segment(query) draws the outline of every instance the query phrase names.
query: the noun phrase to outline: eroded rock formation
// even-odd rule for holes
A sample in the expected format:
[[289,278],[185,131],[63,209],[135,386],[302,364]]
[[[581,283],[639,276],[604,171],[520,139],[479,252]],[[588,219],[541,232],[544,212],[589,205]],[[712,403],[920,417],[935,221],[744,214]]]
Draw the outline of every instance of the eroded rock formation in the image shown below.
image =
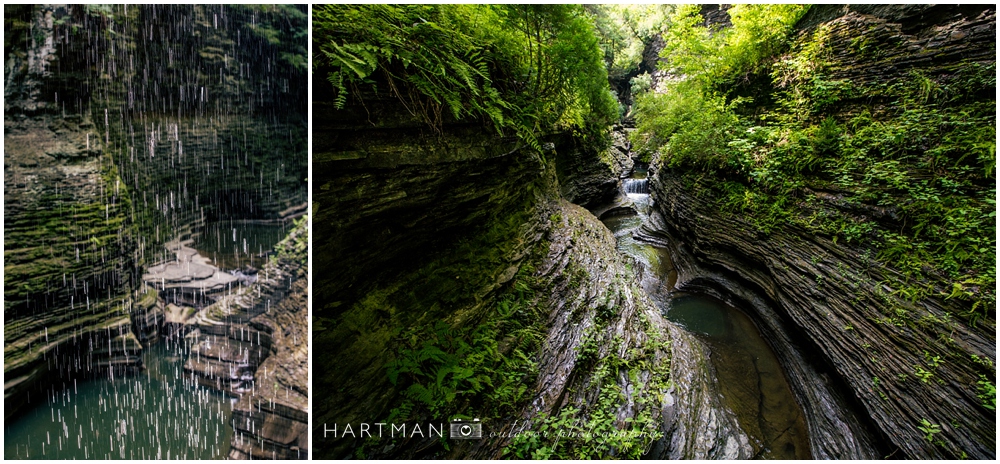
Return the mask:
[[[609,444],[600,455],[720,458],[748,458],[753,452],[748,440],[719,398],[704,344],[664,320],[638,286],[632,264],[615,249],[615,237],[590,212],[563,199],[564,194],[589,205],[612,201],[620,192],[619,178],[631,160],[624,151],[603,162],[597,150],[583,150],[570,136],[543,141],[547,150],[535,156],[516,140],[494,138],[475,125],[446,124],[441,133],[432,133],[388,99],[369,96],[366,105],[335,110],[322,101],[316,102],[314,255],[317,263],[314,338],[316,399],[313,420],[314,451],[319,458],[366,457],[397,458],[530,456],[541,447],[512,436],[471,442],[451,441],[447,450],[437,437],[413,436],[372,440],[340,435],[349,423],[357,431],[362,423],[445,423],[455,408],[482,412],[484,433],[511,427],[535,431],[576,420],[581,428],[645,431],[652,438],[636,440],[641,449],[623,450]],[[467,364],[481,389],[449,372],[453,361]],[[482,362],[460,357],[469,350],[489,353],[490,359]],[[580,437],[563,442],[564,448],[583,447],[587,440]],[[450,384],[457,386],[452,403],[440,403]],[[440,350],[432,361],[419,353]],[[419,372],[408,367],[407,360],[421,364]]]
[[240,397],[233,410],[232,424],[235,430],[229,455],[232,459],[304,459],[308,457],[308,354],[307,259],[306,245],[308,235],[307,222],[303,220],[291,231],[286,239],[277,245],[275,257],[261,269],[255,282],[220,298],[217,302],[204,308],[186,322],[191,330],[184,336],[191,344],[191,351],[184,365],[185,372],[196,377],[200,384]]
[[[50,92],[60,90],[52,77],[62,57],[53,43],[54,20],[69,13],[66,7],[9,9],[8,13],[38,31],[19,42],[17,38],[5,64],[4,179],[4,220],[5,224],[4,293],[5,420],[42,400],[51,386],[62,389],[69,378],[106,372],[109,367],[131,370],[140,366],[141,347],[131,329],[129,316],[136,288],[134,252],[137,238],[130,216],[132,205],[128,190],[123,188],[115,167],[103,151],[106,145],[88,113],[81,111],[63,112],[59,104],[49,99]],[[81,81],[65,76],[67,86],[80,85]]]
[[[995,322],[990,315],[976,324],[954,316],[966,312],[960,299],[948,297],[950,284],[932,272],[923,277],[932,292],[918,299],[907,299],[886,282],[900,282],[900,274],[859,247],[789,224],[761,233],[745,218],[718,210],[711,198],[698,194],[707,187],[675,170],[663,168],[651,177],[652,192],[658,212],[645,230],[646,238],[671,247],[679,273],[678,288],[707,292],[754,309],[753,317],[781,357],[807,415],[815,456],[824,457],[995,458],[995,415],[977,396],[979,374],[991,371],[996,358]],[[995,8],[987,6],[816,6],[801,20],[799,41],[807,40],[822,26],[831,62],[828,68],[832,77],[846,79],[856,85],[882,82],[918,71],[934,77],[947,76],[958,64],[979,61],[991,63],[995,56]],[[863,220],[900,221],[892,209],[843,203],[838,195],[804,189],[802,193],[816,201],[814,208],[844,211]],[[829,114],[880,110],[878,98],[849,100]]]

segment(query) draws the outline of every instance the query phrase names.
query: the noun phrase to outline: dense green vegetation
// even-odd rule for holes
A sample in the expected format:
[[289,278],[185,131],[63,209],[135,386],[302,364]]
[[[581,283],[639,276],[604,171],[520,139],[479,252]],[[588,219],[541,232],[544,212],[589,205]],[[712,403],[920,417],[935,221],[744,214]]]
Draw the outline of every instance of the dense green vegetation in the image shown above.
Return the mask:
[[600,136],[617,115],[615,102],[607,87],[607,75],[591,17],[578,5],[327,5],[314,7],[313,33],[315,42],[314,61],[320,79],[325,78],[334,86],[336,106],[344,107],[352,96],[361,105],[370,94],[392,96],[428,125],[439,130],[446,120],[480,120],[492,126],[500,135],[515,135],[539,150],[539,134],[558,129],[575,129],[592,136]]
[[[638,125],[631,142],[654,168],[671,170],[691,193],[708,199],[733,223],[735,241],[745,243],[769,237],[802,241],[841,256],[832,265],[857,293],[853,305],[862,307],[860,294],[886,306],[858,313],[894,338],[893,343],[927,342],[927,349],[901,349],[887,342],[869,354],[872,365],[887,351],[917,358],[905,370],[872,378],[872,387],[888,404],[892,385],[943,386],[953,366],[975,408],[996,409],[993,364],[959,346],[955,329],[991,328],[995,320],[995,65],[960,60],[945,69],[904,71],[885,79],[853,80],[839,75],[849,57],[866,65],[883,51],[860,36],[843,52],[843,40],[823,25],[801,32],[808,5],[736,5],[727,11],[731,25],[706,27],[698,6],[328,5],[314,8],[314,73],[331,106],[384,122],[386,129],[424,123],[428,140],[453,123],[475,124],[540,151],[542,136],[560,130],[598,141],[617,118],[633,115]],[[365,281],[358,297],[324,303],[314,326],[318,345],[346,341],[374,362],[365,366],[388,390],[379,406],[383,422],[404,422],[430,417],[474,417],[487,421],[511,420],[529,406],[548,327],[543,319],[556,302],[546,300],[556,284],[574,290],[593,283],[589,270],[568,266],[559,278],[543,279],[536,274],[554,232],[575,226],[539,203],[554,199],[548,179],[537,179],[518,191],[497,191],[492,197],[509,199],[508,207],[476,209],[477,226],[448,248],[388,276]],[[573,368],[585,378],[580,389],[592,393],[584,406],[569,405],[532,417],[532,432],[509,440],[501,454],[519,458],[639,457],[656,434],[604,441],[578,437],[549,440],[539,434],[557,430],[581,433],[643,432],[656,428],[645,407],[656,402],[647,393],[669,386],[670,372],[657,356],[669,343],[649,329],[643,347],[621,356],[622,342],[610,322],[621,315],[614,304],[603,304],[574,352]],[[912,422],[934,446],[950,447],[948,425],[935,416]],[[641,73],[651,61],[642,55],[663,37],[659,74]],[[642,411],[623,426],[615,420],[616,409],[632,401]],[[617,106],[609,85],[621,92],[627,82],[636,99],[630,115],[625,94]],[[551,229],[526,248],[526,230],[546,221]],[[381,454],[384,443],[374,440],[354,451],[358,457]],[[653,386],[646,391],[623,391],[618,380]],[[861,332],[854,321],[833,326],[853,336]],[[879,334],[863,333],[860,346],[868,351]],[[414,119],[389,120],[400,106]],[[348,169],[369,169],[361,157]],[[319,381],[336,384],[338,371]],[[617,280],[610,288],[626,290],[629,284]],[[533,165],[538,160],[504,157]]]
[[[677,79],[637,98],[639,130],[634,141],[648,156],[657,153],[663,165],[684,172],[692,186],[716,198],[721,209],[741,217],[762,233],[793,225],[870,251],[872,256],[902,272],[899,281],[885,282],[898,295],[914,302],[929,295],[965,301],[960,317],[972,323],[995,317],[995,103],[989,98],[995,91],[996,66],[962,62],[945,73],[930,75],[917,71],[880,82],[856,82],[831,77],[830,33],[824,26],[796,39],[789,32],[806,8],[793,5],[740,5],[729,10],[734,27],[714,32],[703,26],[697,8],[680,8],[670,19],[663,55]],[[859,38],[851,43],[858,53],[879,53]],[[831,197],[840,207],[828,207]]]
[[592,14],[610,79],[621,79],[637,71],[641,63],[646,46],[665,30],[667,16],[674,10],[674,5],[635,5],[607,4],[605,5],[586,5],[587,10]]

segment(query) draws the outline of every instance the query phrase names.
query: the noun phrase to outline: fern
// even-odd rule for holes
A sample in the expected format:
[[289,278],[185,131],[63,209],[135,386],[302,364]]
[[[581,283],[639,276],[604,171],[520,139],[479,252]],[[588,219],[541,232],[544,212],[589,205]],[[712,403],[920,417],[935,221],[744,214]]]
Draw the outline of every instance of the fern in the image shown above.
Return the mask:
[[409,112],[440,133],[447,116],[454,120],[485,120],[502,136],[512,132],[535,153],[542,152],[537,133],[568,125],[588,133],[601,133],[617,115],[617,106],[608,90],[606,73],[591,17],[579,5],[400,5],[325,5],[314,8],[315,67],[326,70],[327,79],[333,87],[335,108],[347,106],[350,88],[372,86],[383,81]]

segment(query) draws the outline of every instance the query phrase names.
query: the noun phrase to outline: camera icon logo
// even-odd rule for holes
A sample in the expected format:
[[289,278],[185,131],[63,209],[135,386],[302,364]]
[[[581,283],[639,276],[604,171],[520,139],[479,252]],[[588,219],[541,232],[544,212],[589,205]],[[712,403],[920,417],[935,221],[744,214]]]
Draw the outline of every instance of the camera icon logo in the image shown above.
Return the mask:
[[478,418],[477,418],[470,422],[459,419],[455,419],[450,422],[450,438],[455,439],[482,439],[482,425]]

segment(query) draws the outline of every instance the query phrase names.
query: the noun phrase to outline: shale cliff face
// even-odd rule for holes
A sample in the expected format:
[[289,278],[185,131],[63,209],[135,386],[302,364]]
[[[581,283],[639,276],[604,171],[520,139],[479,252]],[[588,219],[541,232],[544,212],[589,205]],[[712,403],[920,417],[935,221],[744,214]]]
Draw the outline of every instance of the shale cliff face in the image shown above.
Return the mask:
[[592,211],[613,203],[621,191],[620,178],[626,177],[632,172],[633,162],[629,155],[623,127],[617,126],[610,134],[611,142],[607,148],[590,146],[579,142],[567,134],[560,137],[556,144],[559,148],[556,154],[556,164],[558,179],[562,196],[570,202],[581,205]]
[[[164,243],[189,239],[212,219],[282,221],[304,213],[306,193],[305,9],[292,6],[162,6],[38,5],[5,7],[5,303],[5,410],[8,418],[52,387],[61,388],[67,379],[112,367],[137,368],[141,342],[155,341],[166,318],[173,329],[190,314],[176,313],[139,279],[152,266],[174,257]],[[286,338],[282,336],[266,349],[281,351]]]
[[305,180],[308,169],[305,70],[305,11],[295,6],[150,5],[109,14],[102,29],[115,32],[93,36],[89,43],[94,50],[77,58],[81,65],[98,66],[99,74],[90,81],[92,111],[106,137],[123,181],[135,193],[136,223],[145,239],[140,250],[147,266],[169,258],[161,246],[189,227],[196,231],[204,222],[219,219],[283,220],[304,213],[307,194]]
[[[68,13],[66,8],[27,8],[6,11],[38,32],[14,46],[5,63],[4,200],[5,241],[4,296],[5,420],[43,399],[50,386],[63,388],[68,378],[107,372],[108,368],[134,369],[140,362],[141,347],[131,331],[129,315],[136,286],[136,233],[130,217],[132,205],[128,190],[123,187],[115,166],[104,152],[105,143],[87,112],[61,112],[61,107],[38,97],[52,90],[51,76],[63,57],[53,43],[54,19]],[[67,86],[80,85],[79,81],[68,77]]]
[[[594,176],[611,180],[568,187],[587,201],[610,201],[618,191],[618,175],[592,151],[583,151],[565,138],[545,141],[546,152],[534,156],[517,141],[497,139],[475,125],[446,124],[439,134],[408,118],[391,100],[368,99],[365,106],[336,111],[320,102],[315,102],[315,255],[314,354],[316,397],[312,424],[316,457],[451,458],[539,457],[557,455],[747,458],[752,452],[748,439],[718,397],[705,346],[664,320],[637,284],[633,265],[615,249],[615,238],[591,213],[563,199],[565,173],[559,163],[586,158],[587,166],[601,166]],[[428,424],[445,427],[457,415],[474,415],[482,420],[484,440],[461,441],[429,436]],[[374,439],[356,433],[380,423],[409,427],[403,436],[390,437],[389,425]],[[635,440],[601,442],[584,433],[635,432]],[[559,430],[578,434],[572,438],[554,439]]]
[[301,220],[275,248],[275,256],[259,271],[256,281],[229,294],[181,322],[182,329],[174,332],[190,343],[190,353],[182,369],[201,384],[240,397],[233,410],[232,424],[234,431],[229,457],[235,459],[308,459],[308,353],[307,256],[308,230],[306,220]]
[[[953,316],[967,311],[961,299],[949,297],[950,284],[931,273],[925,276],[934,292],[915,300],[906,299],[886,282],[902,281],[898,272],[860,248],[788,223],[761,233],[748,218],[721,211],[711,197],[698,193],[710,191],[710,186],[679,171],[661,168],[651,175],[651,190],[659,216],[647,226],[646,235],[671,246],[679,273],[678,288],[709,292],[756,309],[752,316],[778,353],[793,353],[782,359],[808,417],[815,457],[878,457],[873,452],[894,457],[995,459],[995,415],[976,394],[980,374],[991,376],[996,357],[995,320],[993,313],[975,323]],[[860,84],[900,77],[918,70],[934,78],[952,71],[960,61],[992,60],[995,55],[995,9],[991,7],[923,6],[816,6],[801,20],[799,41],[809,41],[818,26],[828,33],[832,75]],[[838,202],[838,197],[805,189],[820,208],[868,215],[855,220],[893,220]],[[878,99],[847,101],[841,110],[855,113],[867,109],[879,115]],[[831,375],[817,375],[808,364],[830,369]]]

